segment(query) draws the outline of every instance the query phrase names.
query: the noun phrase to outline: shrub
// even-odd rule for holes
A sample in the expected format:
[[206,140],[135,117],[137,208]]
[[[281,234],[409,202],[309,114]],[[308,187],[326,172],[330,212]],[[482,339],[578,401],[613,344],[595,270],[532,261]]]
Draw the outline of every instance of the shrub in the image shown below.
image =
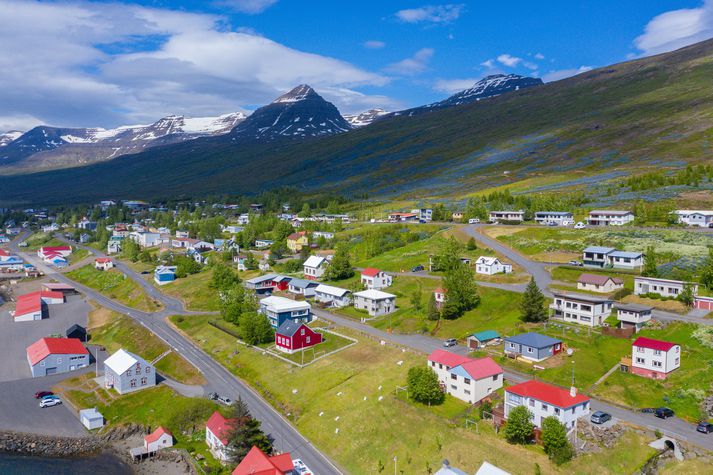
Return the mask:
[[409,369],[407,379],[407,384],[409,397],[415,401],[427,404],[440,404],[445,400],[445,395],[441,389],[436,373],[428,367],[424,366],[416,366]]
[[627,296],[633,294],[632,290],[625,288],[623,288],[618,290],[612,294],[611,299],[616,301],[621,300]]
[[533,425],[530,420],[530,411],[524,406],[516,406],[509,414],[504,432],[505,438],[511,443],[524,444],[529,443],[532,438],[533,429]]

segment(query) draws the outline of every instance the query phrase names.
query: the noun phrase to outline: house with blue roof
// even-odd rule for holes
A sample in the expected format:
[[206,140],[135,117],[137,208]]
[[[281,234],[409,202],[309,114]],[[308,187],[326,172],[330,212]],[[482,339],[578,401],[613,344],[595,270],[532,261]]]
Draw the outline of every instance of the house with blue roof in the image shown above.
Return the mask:
[[320,285],[319,282],[311,280],[294,278],[289,281],[288,288],[288,292],[296,295],[300,295],[306,298],[313,297],[315,296],[315,289]]
[[533,332],[526,333],[505,338],[504,351],[507,356],[514,357],[519,356],[534,362],[542,361],[561,352],[564,347],[561,340]]
[[489,344],[494,344],[499,342],[501,337],[497,331],[493,330],[487,330],[483,331],[474,333],[467,338],[467,345],[469,349],[474,350],[483,347]]

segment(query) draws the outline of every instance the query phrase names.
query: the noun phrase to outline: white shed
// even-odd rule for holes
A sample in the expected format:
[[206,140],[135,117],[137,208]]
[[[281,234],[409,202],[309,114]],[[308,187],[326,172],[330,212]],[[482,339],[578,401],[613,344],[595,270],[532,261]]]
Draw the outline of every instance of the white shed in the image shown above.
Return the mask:
[[96,429],[100,428],[104,426],[104,418],[102,414],[98,412],[96,408],[91,408],[89,409],[84,409],[79,411],[80,420],[83,425],[89,430]]

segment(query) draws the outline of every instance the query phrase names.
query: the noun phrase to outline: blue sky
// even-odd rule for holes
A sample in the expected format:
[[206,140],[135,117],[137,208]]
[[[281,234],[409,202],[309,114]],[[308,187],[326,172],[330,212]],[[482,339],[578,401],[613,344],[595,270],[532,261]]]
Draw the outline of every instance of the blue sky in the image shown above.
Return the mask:
[[0,130],[25,129],[37,124],[114,127],[121,124],[146,123],[171,113],[193,116],[217,115],[237,110],[251,111],[298,83],[307,82],[346,114],[377,107],[395,110],[435,101],[466,87],[489,73],[514,73],[537,76],[550,81],[631,58],[667,51],[713,36],[713,0],[674,1],[608,0],[577,2],[556,0],[496,2],[378,1],[198,0],[75,1],[0,0],[0,67],[5,73],[0,81]]

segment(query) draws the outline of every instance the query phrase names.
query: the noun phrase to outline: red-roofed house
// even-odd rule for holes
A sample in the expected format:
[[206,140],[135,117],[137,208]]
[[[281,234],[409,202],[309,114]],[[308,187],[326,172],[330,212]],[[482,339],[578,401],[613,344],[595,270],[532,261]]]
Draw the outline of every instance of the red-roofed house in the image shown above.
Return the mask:
[[105,271],[110,269],[114,267],[114,261],[110,258],[105,257],[95,258],[95,267],[96,269]]
[[507,418],[511,410],[518,406],[525,406],[533,415],[532,421],[535,426],[541,428],[542,420],[550,416],[556,416],[568,431],[575,426],[577,419],[588,415],[590,410],[590,399],[586,396],[577,393],[576,388],[572,388],[568,391],[559,387],[538,381],[531,380],[505,388],[505,417]]
[[90,354],[79,339],[73,338],[42,338],[26,348],[28,362],[32,373],[32,377],[37,377],[60,373],[64,373],[88,366]]
[[[285,453],[273,456],[268,456],[254,445],[248,453],[234,470],[231,475],[292,475],[295,468],[294,464],[289,453]],[[311,475],[307,472],[299,472],[302,474]]]
[[305,247],[309,245],[309,237],[306,231],[301,231],[290,234],[287,238],[286,243],[288,248],[294,253],[298,253]]
[[147,452],[151,453],[159,450],[163,448],[173,447],[173,436],[171,432],[160,426],[153,432],[144,437],[144,447]]
[[666,379],[670,373],[680,367],[680,345],[673,343],[642,337],[638,337],[632,344],[632,356],[631,373],[647,377],[653,379]]
[[229,455],[227,448],[228,444],[228,437],[234,420],[226,418],[216,410],[211,416],[206,423],[206,442],[215,458],[222,462],[228,461]]
[[434,290],[434,296],[437,309],[441,309],[445,303],[447,290],[439,287]]
[[46,304],[59,304],[64,302],[64,294],[60,292],[48,291],[38,291],[25,294],[18,297],[15,310],[13,313],[14,321],[19,322],[38,320],[43,319],[43,309]]
[[624,284],[623,280],[620,278],[603,275],[583,273],[578,279],[577,283],[577,287],[579,290],[583,290],[604,293],[609,293],[623,288]]
[[39,257],[46,261],[50,261],[57,257],[61,257],[65,258],[71,254],[72,250],[71,246],[54,246],[50,247],[48,246],[46,247],[40,247],[37,252],[38,257]]
[[475,404],[503,386],[503,369],[489,357],[474,359],[459,355],[444,350],[436,349],[429,355],[427,364],[437,375],[442,388],[445,392],[471,404]]
[[365,268],[361,273],[361,283],[368,289],[381,290],[392,285],[392,276],[376,268]]

